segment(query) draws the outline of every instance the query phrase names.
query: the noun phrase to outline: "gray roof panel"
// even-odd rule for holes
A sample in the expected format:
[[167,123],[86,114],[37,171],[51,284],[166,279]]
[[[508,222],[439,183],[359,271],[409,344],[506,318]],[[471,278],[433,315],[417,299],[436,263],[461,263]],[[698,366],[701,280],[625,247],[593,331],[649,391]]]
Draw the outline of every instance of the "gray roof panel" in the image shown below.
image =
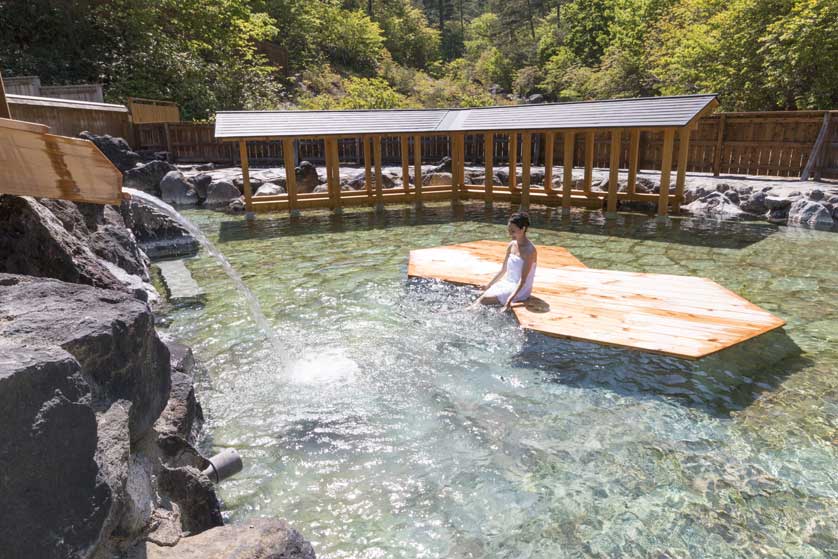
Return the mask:
[[313,136],[448,132],[461,132],[501,130],[648,127],[682,127],[715,100],[716,94],[698,95],[642,98],[531,105],[521,105],[463,109],[370,110],[330,111],[242,111],[217,113],[215,133],[216,138],[289,137]]

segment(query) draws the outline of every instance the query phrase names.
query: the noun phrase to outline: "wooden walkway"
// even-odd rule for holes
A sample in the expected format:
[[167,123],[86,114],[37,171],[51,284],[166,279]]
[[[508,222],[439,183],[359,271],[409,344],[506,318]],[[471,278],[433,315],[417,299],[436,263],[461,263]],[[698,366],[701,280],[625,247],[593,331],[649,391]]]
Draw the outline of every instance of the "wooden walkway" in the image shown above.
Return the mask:
[[[588,269],[567,250],[560,247],[538,246],[539,261],[532,295],[526,303],[512,308],[522,327],[552,336],[585,341],[689,359],[698,359],[785,325],[784,321],[710,280],[698,277]],[[497,272],[505,254],[506,242],[478,241],[470,243],[410,251],[408,276],[437,279],[460,284],[485,285]]]

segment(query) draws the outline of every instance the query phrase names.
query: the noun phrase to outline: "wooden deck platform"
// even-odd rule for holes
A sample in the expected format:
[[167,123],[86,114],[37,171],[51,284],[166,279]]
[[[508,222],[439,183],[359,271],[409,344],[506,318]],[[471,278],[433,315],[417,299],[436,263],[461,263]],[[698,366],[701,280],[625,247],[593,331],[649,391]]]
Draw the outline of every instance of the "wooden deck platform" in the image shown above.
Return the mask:
[[[512,308],[522,327],[552,336],[585,341],[689,359],[698,359],[785,325],[784,321],[709,279],[696,277],[589,269],[563,247],[538,246],[539,261],[532,295],[526,303]],[[498,270],[504,256],[506,242],[478,241],[470,243],[410,251],[408,276],[437,279],[459,284],[485,285]]]

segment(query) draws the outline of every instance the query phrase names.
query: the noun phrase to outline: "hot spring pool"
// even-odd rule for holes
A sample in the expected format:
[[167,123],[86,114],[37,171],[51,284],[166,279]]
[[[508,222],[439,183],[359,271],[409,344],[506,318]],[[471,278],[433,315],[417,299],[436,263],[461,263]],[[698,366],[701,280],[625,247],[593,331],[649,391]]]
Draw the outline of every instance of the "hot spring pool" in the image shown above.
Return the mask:
[[362,210],[335,217],[316,213],[291,221],[285,214],[261,215],[256,223],[208,211],[185,211],[227,257],[256,296],[279,337],[279,349],[267,341],[249,315],[247,305],[215,260],[203,253],[187,265],[207,295],[205,304],[164,307],[163,327],[192,347],[201,365],[196,389],[206,415],[205,448],[235,447],[244,458],[245,471],[219,486],[228,522],[263,516],[286,516],[314,545],[321,558],[838,557],[838,234],[769,225],[677,219],[664,226],[645,216],[623,214],[612,224],[595,213],[534,210],[531,237],[535,243],[562,245],[591,267],[707,276],[787,320],[785,331],[697,363],[527,334],[510,317],[491,310],[464,311],[472,290],[405,279],[408,250],[487,238],[504,239],[507,206],[485,211],[482,204],[456,209],[444,204],[422,210],[389,208],[383,216]]

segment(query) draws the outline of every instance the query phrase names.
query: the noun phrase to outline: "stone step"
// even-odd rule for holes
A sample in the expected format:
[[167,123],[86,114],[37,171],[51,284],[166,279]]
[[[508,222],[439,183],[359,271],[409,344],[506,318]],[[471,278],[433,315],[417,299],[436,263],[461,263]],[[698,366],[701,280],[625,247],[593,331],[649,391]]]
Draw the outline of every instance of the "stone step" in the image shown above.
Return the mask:
[[193,278],[185,263],[186,259],[178,259],[176,260],[167,260],[155,262],[154,265],[158,267],[166,290],[166,296],[169,301],[195,300],[201,299],[205,295],[204,291]]

